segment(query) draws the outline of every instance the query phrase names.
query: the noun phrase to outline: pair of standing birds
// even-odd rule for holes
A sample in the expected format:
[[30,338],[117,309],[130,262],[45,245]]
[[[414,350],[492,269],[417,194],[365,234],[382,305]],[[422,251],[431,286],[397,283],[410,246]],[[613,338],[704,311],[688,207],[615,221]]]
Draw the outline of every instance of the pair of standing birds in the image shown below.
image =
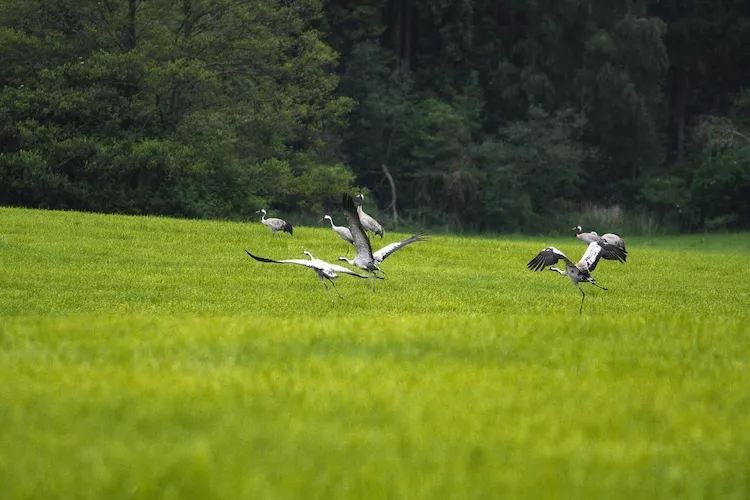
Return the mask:
[[[303,254],[307,255],[308,260],[298,259],[275,260],[256,256],[245,249],[246,253],[255,260],[266,263],[290,264],[308,267],[316,273],[331,299],[332,303],[335,302],[325,281],[330,282],[339,297],[343,299],[334,282],[340,273],[360,278],[367,279],[368,285],[375,289],[374,279],[385,279],[376,273],[383,272],[378,265],[394,252],[413,242],[425,240],[424,233],[418,233],[401,241],[389,244],[374,253],[361,219],[361,207],[355,207],[353,198],[345,192],[342,198],[342,206],[348,225],[348,230],[356,250],[354,260],[340,255],[339,260],[344,261],[366,272],[366,276],[345,267],[315,258],[309,251],[303,250]],[[378,234],[383,235],[383,230],[381,226]]]
[[[382,238],[384,234],[384,229],[376,220],[363,211],[362,204],[364,201],[364,194],[359,194],[356,198],[360,200],[360,204],[356,207],[361,223],[366,230],[378,235]],[[267,212],[264,208],[255,212],[261,214],[261,222],[272,230],[274,237],[281,231],[289,233],[293,237],[293,226],[289,223],[279,218],[266,218]],[[332,228],[335,231],[347,242],[353,244],[353,239],[350,231],[347,227],[339,226],[335,226],[330,215],[325,215],[321,221],[326,219],[330,220]]]
[[[573,228],[577,233],[576,238],[588,243],[586,251],[578,263],[573,263],[563,252],[552,246],[546,247],[526,265],[531,271],[542,271],[547,265],[549,270],[568,276],[571,281],[578,289],[582,295],[579,313],[581,313],[586,293],[580,288],[580,283],[589,283],[604,290],[608,289],[597,284],[595,280],[590,273],[594,271],[600,259],[611,260],[616,260],[622,263],[626,262],[627,254],[624,240],[616,234],[608,233],[600,236],[595,232],[583,233],[580,225]],[[565,263],[564,270],[554,266],[561,260]]]

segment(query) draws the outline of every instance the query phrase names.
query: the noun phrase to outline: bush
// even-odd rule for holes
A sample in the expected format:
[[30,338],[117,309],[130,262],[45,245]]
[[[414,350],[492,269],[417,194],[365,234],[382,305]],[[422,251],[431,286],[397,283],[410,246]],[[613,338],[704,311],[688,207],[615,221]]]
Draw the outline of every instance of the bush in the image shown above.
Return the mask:
[[750,227],[750,146],[727,149],[715,156],[707,158],[700,166],[693,181],[691,191],[694,206],[699,211],[701,219],[708,229],[737,229]]

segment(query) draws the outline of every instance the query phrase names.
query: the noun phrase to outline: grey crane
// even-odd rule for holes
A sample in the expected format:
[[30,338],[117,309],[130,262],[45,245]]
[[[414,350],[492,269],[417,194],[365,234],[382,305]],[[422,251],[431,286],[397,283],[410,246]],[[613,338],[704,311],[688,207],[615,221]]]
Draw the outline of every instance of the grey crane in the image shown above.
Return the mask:
[[[625,256],[624,251],[617,247],[608,243],[600,241],[590,242],[586,251],[576,265],[568,257],[557,248],[550,246],[543,249],[526,266],[533,271],[540,271],[546,266],[550,266],[549,270],[557,272],[562,275],[566,275],[582,294],[582,298],[579,310],[581,314],[586,293],[580,287],[580,282],[589,283],[604,290],[608,289],[597,284],[590,273],[594,271],[600,258],[607,256],[612,260],[619,260],[624,262]],[[559,260],[563,260],[566,268],[560,269],[554,266]]]
[[588,243],[596,241],[603,241],[617,247],[627,254],[627,251],[625,245],[625,241],[619,235],[612,233],[606,233],[600,236],[596,231],[586,232],[582,232],[582,227],[579,225],[572,228],[576,233],[576,238]]
[[[342,199],[342,206],[354,244],[356,253],[354,259],[350,260],[344,257],[338,259],[347,261],[351,265],[360,268],[368,273],[368,287],[372,284],[369,278],[376,271],[381,271],[377,264],[373,255],[371,245],[361,221],[358,210],[355,206],[352,198],[348,193],[344,193]],[[372,286],[373,292],[375,288],[373,281]]]
[[[354,241],[350,230],[348,227],[340,226],[335,225],[330,215],[326,215],[319,221],[321,222],[326,219],[330,221],[331,226],[332,230],[338,234],[343,240],[349,244],[354,245]],[[348,244],[347,246],[347,255],[348,253]]]
[[267,213],[265,209],[262,209],[254,213],[262,213],[261,222],[272,230],[274,237],[280,231],[288,232],[289,234],[293,236],[293,229],[292,225],[281,219],[277,218],[266,218]]
[[339,265],[330,263],[314,258],[310,252],[304,249],[302,253],[308,256],[310,260],[298,259],[293,259],[277,260],[255,256],[247,250],[245,250],[248,255],[257,261],[265,263],[288,264],[292,264],[306,267],[314,270],[327,292],[333,304],[335,302],[325,281],[328,280],[333,286],[339,297],[343,299],[343,297],[338,290],[333,280],[338,279],[338,273],[345,274],[360,278],[367,279],[370,277],[358,273]]
[[360,193],[356,198],[360,200],[360,204],[357,207],[357,212],[362,225],[364,229],[380,236],[382,240],[384,234],[384,230],[382,226],[373,218],[364,212],[362,207],[364,200],[364,194]]

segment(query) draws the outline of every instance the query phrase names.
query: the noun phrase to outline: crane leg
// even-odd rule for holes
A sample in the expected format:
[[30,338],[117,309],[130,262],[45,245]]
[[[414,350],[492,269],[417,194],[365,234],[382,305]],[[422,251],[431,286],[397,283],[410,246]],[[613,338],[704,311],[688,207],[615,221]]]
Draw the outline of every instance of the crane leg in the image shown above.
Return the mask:
[[585,294],[581,288],[579,286],[579,291],[581,292],[582,296],[582,298],[579,310],[579,314],[583,313],[582,312],[582,309],[585,297]]
[[319,276],[319,278],[329,296],[333,305],[335,302],[325,281],[323,278],[324,277]]
[[340,298],[343,299],[343,297],[338,290],[336,286],[334,281],[330,280],[329,280],[334,289]]

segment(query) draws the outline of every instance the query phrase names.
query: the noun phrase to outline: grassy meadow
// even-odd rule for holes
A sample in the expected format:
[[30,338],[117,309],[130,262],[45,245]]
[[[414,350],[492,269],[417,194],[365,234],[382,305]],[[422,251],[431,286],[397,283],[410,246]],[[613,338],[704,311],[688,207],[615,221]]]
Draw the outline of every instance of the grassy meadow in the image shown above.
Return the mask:
[[[359,279],[342,276],[336,282],[343,297],[333,306],[317,277],[308,269],[255,262],[243,250],[274,259],[303,258],[302,249],[331,262],[347,248],[328,226],[295,228],[295,236],[276,237],[256,220],[246,223],[183,220],[0,208],[0,498],[181,498],[326,499],[337,498],[480,499],[491,498],[750,498],[750,329],[750,234],[628,237],[628,264],[601,261],[594,275],[606,291],[583,285],[588,297],[579,315],[580,294],[567,278],[551,272],[530,272],[525,265],[540,249],[552,243],[577,261],[586,247],[574,238],[433,236],[394,253],[382,265],[386,274],[374,293]],[[374,239],[374,248],[407,236],[387,231],[384,240]],[[339,225],[344,215],[332,214]]]

